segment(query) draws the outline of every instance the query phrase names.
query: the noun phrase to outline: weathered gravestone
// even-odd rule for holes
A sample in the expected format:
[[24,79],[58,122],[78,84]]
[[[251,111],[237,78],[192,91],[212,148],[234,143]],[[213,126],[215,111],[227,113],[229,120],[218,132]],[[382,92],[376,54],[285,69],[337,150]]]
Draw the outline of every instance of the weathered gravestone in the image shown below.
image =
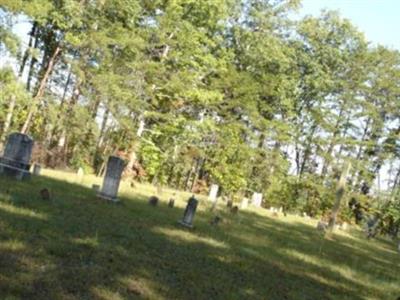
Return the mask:
[[94,184],[93,183],[92,188],[95,192],[99,192],[100,190],[100,186],[96,184]]
[[80,167],[77,172],[77,177],[79,182],[82,182],[84,176],[84,172],[83,168]]
[[184,214],[183,218],[179,223],[184,226],[191,228],[193,227],[193,221],[197,207],[198,203],[198,200],[193,196],[189,198],[188,203],[184,212]]
[[244,197],[241,202],[240,207],[241,209],[245,209],[247,208],[249,203],[249,199],[245,197]]
[[230,210],[231,213],[233,214],[237,214],[239,210],[239,207],[237,206],[233,206]]
[[29,170],[31,157],[34,141],[28,136],[24,134],[18,133],[13,133],[8,136],[6,145],[3,156],[0,159],[0,173],[15,177],[19,180],[30,176]]
[[41,172],[41,165],[35,163],[33,166],[33,174],[37,176],[39,176]]
[[255,192],[252,197],[252,204],[257,207],[261,207],[262,201],[262,195],[261,193],[257,193]]
[[151,196],[148,201],[148,203],[152,206],[157,206],[159,201],[159,198],[156,196]]
[[215,202],[217,200],[217,196],[219,188],[219,186],[215,184],[212,184],[210,190],[209,195],[209,199],[213,202]]
[[110,156],[108,160],[106,172],[103,182],[102,188],[98,195],[100,198],[116,202],[118,201],[117,196],[121,178],[125,166],[125,162],[121,158],[114,156]]
[[233,206],[233,200],[229,198],[228,197],[227,204],[227,208],[232,208]]

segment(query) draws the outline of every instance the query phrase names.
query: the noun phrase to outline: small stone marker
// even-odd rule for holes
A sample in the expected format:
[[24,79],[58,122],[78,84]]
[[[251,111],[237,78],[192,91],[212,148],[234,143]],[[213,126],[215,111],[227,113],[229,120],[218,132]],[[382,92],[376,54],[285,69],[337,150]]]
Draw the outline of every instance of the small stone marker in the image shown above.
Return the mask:
[[148,203],[152,206],[157,206],[158,202],[159,202],[159,198],[155,196],[151,196],[148,201]]
[[78,180],[81,181],[82,181],[84,176],[84,172],[83,168],[80,167],[77,172]]
[[169,207],[171,208],[175,207],[174,206],[175,199],[174,198],[170,198],[168,204]]
[[106,172],[103,182],[102,190],[98,193],[98,197],[115,202],[118,202],[117,196],[120,182],[123,170],[125,166],[125,162],[121,158],[114,156],[110,156],[108,160]]
[[95,192],[99,192],[100,190],[100,186],[96,184],[94,184],[93,183],[92,188]]
[[35,163],[33,166],[33,174],[37,176],[39,176],[41,172],[41,165]]
[[319,221],[317,224],[317,230],[323,232],[325,232],[328,228],[328,223],[323,221]]
[[184,212],[183,218],[179,223],[184,226],[191,228],[193,227],[193,221],[197,207],[198,203],[198,200],[193,196],[189,198],[188,203]]
[[219,188],[219,186],[215,184],[212,184],[210,189],[209,196],[208,198],[213,202],[215,202],[217,199],[218,192]]
[[163,188],[161,184],[159,184],[158,186],[157,184],[156,192],[157,190],[157,195],[162,195],[163,191]]
[[29,174],[31,156],[34,142],[30,137],[24,134],[18,133],[13,133],[8,136],[7,141],[4,152],[3,157],[0,157],[0,174],[4,173],[4,174],[15,177],[19,180],[29,177],[30,173]]
[[262,201],[262,195],[261,193],[257,193],[255,192],[252,197],[252,204],[257,207],[261,207]]
[[214,226],[217,226],[222,220],[222,218],[218,216],[216,216],[211,220],[210,224]]
[[46,188],[45,188],[41,190],[40,193],[42,200],[48,201],[49,199],[50,201],[50,193],[48,189]]
[[228,199],[227,202],[227,206],[228,208],[232,208],[233,204],[233,201],[230,199]]
[[240,208],[242,209],[246,209],[247,208],[249,203],[249,199],[245,197],[244,197],[241,202],[240,204]]
[[233,206],[230,211],[232,214],[237,214],[239,210],[239,207],[237,206]]
[[348,228],[348,223],[347,222],[343,222],[340,226],[339,229],[344,230],[342,231],[346,231]]

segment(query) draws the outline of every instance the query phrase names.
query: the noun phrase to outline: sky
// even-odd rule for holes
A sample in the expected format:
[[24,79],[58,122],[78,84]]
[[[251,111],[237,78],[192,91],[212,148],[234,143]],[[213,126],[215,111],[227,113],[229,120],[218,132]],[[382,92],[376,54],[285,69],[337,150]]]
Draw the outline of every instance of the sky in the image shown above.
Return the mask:
[[300,11],[301,16],[309,14],[317,16],[322,9],[336,10],[339,11],[341,16],[347,18],[361,31],[365,33],[366,39],[374,44],[381,44],[391,48],[400,50],[400,0],[302,0],[302,7]]

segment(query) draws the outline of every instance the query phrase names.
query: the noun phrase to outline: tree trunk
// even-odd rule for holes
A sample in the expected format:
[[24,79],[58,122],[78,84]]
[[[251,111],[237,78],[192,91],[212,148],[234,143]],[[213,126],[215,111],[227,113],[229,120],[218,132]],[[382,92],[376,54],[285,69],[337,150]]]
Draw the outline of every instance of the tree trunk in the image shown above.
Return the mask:
[[[34,71],[35,65],[37,61],[36,57],[32,56],[31,58],[29,70],[27,78],[26,88],[29,92],[31,88],[31,84]],[[38,48],[39,44],[38,28],[36,28],[35,35],[35,40],[33,48],[36,49]]]
[[191,167],[187,174],[187,176],[185,182],[184,190],[187,191],[188,191],[189,186],[190,184],[190,180],[194,171],[195,165],[194,161],[193,163],[192,161]]
[[104,134],[106,130],[106,126],[108,121],[109,111],[108,107],[104,113],[104,114],[100,130],[99,138],[98,139],[96,149],[98,149],[102,146],[104,138]]
[[305,170],[306,164],[310,156],[311,152],[311,146],[314,135],[317,128],[317,124],[313,124],[311,131],[307,139],[307,143],[306,148],[304,151],[303,159],[300,167],[299,178],[301,178]]
[[328,169],[331,161],[331,156],[334,148],[336,144],[336,138],[340,131],[339,127],[340,125],[344,110],[344,107],[342,106],[336,123],[334,129],[335,127],[335,129],[331,138],[328,149],[326,153],[326,157],[324,160],[323,166],[321,172],[321,176],[324,177],[327,172]]
[[2,137],[0,143],[0,151],[3,149],[4,143],[8,132],[11,125],[13,115],[16,103],[16,99],[15,95],[12,95],[10,100],[7,114],[5,120],[3,128]]
[[44,74],[39,85],[38,89],[36,94],[32,100],[32,104],[29,110],[28,115],[22,128],[20,132],[24,134],[26,134],[29,130],[31,123],[32,119],[34,116],[36,112],[38,103],[43,95],[45,90],[46,85],[49,77],[54,67],[57,58],[61,51],[61,47],[57,46],[52,56],[49,61]]
[[21,63],[18,76],[21,77],[22,77],[26,64],[27,61],[29,57],[29,52],[32,46],[33,40],[34,39],[36,30],[37,24],[36,22],[33,22],[32,28],[30,34],[29,34],[30,36],[28,44],[28,48],[25,50]]
[[344,195],[347,177],[350,171],[351,166],[351,162],[346,162],[343,170],[337,185],[336,192],[336,198],[335,203],[332,209],[331,215],[329,221],[328,228],[329,232],[332,232],[335,224],[336,222],[337,215],[340,209],[342,199]]

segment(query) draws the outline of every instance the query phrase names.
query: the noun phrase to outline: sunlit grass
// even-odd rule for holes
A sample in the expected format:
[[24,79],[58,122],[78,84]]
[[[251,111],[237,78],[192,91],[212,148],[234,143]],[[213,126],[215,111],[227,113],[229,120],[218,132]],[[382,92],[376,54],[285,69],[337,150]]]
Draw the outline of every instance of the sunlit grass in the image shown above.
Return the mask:
[[[400,294],[400,257],[393,242],[385,239],[369,240],[356,228],[346,231],[337,231],[330,239],[325,239],[315,228],[317,221],[292,215],[275,217],[268,211],[251,207],[233,216],[222,202],[215,213],[210,211],[211,206],[204,196],[198,196],[200,202],[193,229],[189,230],[178,224],[190,193],[179,192],[165,187],[160,195],[152,185],[138,183],[132,188],[128,182],[122,182],[119,195],[121,203],[113,204],[97,199],[91,184],[102,184],[102,179],[89,174],[80,178],[74,173],[44,170],[43,177],[34,177],[29,181],[19,182],[0,177],[0,299],[183,299],[389,299],[396,299]],[[41,199],[38,192],[45,187],[51,191],[52,199],[47,201]],[[158,208],[147,205],[147,198],[152,195],[160,196]],[[218,226],[211,226],[210,221],[217,213],[223,220]],[[174,197],[176,206],[170,209],[166,203],[170,197]]]

